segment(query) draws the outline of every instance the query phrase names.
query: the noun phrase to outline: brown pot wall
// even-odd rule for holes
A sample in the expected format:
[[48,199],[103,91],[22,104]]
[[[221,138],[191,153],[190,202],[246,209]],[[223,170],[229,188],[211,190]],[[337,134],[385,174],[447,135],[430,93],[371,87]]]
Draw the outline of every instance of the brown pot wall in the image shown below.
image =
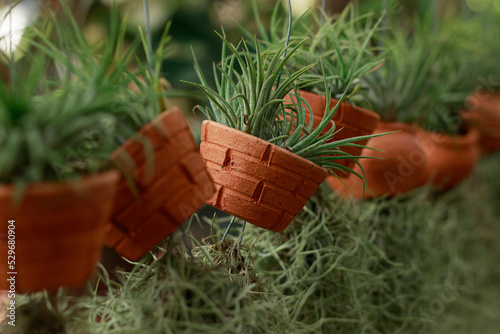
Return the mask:
[[[372,111],[358,107],[354,107],[347,103],[342,102],[332,118],[337,129],[343,129],[333,136],[332,141],[336,141],[359,136],[363,136],[372,134],[380,120],[380,116]],[[305,91],[300,91],[301,96],[310,106],[313,113],[313,126],[315,127],[319,125],[324,115],[326,103],[326,97]],[[353,156],[361,156],[362,148],[346,146],[341,148],[341,150]],[[353,160],[349,159],[339,160],[338,163],[349,168],[353,168],[355,164]],[[330,102],[330,109],[334,107],[339,101],[332,98]],[[349,173],[338,172],[338,176],[344,178],[349,176]],[[369,140],[363,140],[355,143],[362,145],[366,145]],[[310,118],[309,113],[306,113],[306,122],[309,122]],[[327,126],[322,134],[329,130],[332,126]],[[291,96],[292,100],[296,101],[295,97]]]
[[327,170],[309,161],[286,150],[261,139],[243,132],[212,121],[203,121],[200,151],[210,175],[214,181],[217,191],[208,201],[210,205],[255,225],[272,231],[283,232],[305,205],[308,199],[327,176]]
[[[18,293],[32,292],[44,290],[55,291],[61,286],[70,287],[81,284],[91,277],[102,250],[105,226],[110,216],[115,192],[115,187],[120,175],[117,171],[111,171],[86,177],[80,180],[64,183],[43,183],[30,185],[19,206],[14,206],[11,202],[14,187],[10,185],[0,186],[0,252],[2,256],[0,263],[0,290],[8,290],[6,272],[17,272],[15,283]],[[8,220],[15,219],[15,271],[7,266],[8,238]]]
[[[366,182],[365,193],[363,197],[363,181],[353,174],[341,181],[334,177],[329,177],[327,180],[332,189],[338,194],[344,196],[352,196],[356,198],[370,198],[385,196],[391,196],[406,193],[424,184],[426,174],[426,158],[424,150],[416,138],[414,129],[410,124],[381,122],[374,131],[376,134],[395,131],[401,132],[373,138],[368,141],[367,146],[385,151],[381,152],[365,149],[360,153],[365,156],[377,157],[382,159],[374,159],[368,158],[359,160],[366,176]],[[361,168],[356,165],[353,170],[362,175]]]
[[[188,218],[202,207],[216,190],[207,172],[196,143],[180,110],[175,108],[170,111],[164,112],[140,130],[136,136],[128,140],[111,155],[115,162],[124,172],[125,176],[120,179],[111,222],[107,225],[106,246],[115,249],[121,255],[135,262],[163,239],[173,233]],[[141,142],[149,143],[155,151],[150,153]],[[136,187],[128,185],[126,178],[131,178]],[[136,188],[138,197],[133,195]]]
[[416,135],[422,146],[426,155],[427,162],[426,165],[425,179],[430,183],[443,190],[451,189],[468,176],[473,170],[480,156],[480,150],[478,144],[478,132],[472,127],[464,136],[450,136],[434,132],[431,132],[421,129],[416,130]]
[[483,154],[490,154],[500,150],[500,95],[497,93],[493,94],[489,92],[484,91],[469,98],[468,103],[471,109],[470,111],[464,112],[461,115],[464,120],[471,126],[476,128],[479,133],[479,145]]

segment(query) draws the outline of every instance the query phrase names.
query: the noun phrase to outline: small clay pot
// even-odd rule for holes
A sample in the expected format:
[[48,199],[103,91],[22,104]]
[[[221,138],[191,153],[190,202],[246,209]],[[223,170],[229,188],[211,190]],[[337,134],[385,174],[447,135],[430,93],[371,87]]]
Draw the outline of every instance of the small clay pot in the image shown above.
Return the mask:
[[243,132],[212,121],[203,121],[202,128],[200,152],[205,162],[210,175],[214,181],[217,191],[208,201],[209,204],[225,212],[262,228],[282,233],[293,220],[326,177],[327,170],[299,156],[259,138]]
[[[331,142],[359,136],[363,136],[372,134],[380,120],[380,116],[374,112],[360,107],[355,107],[343,101],[332,118],[337,129],[343,129],[335,134]],[[319,125],[324,115],[326,103],[326,97],[316,94],[301,90],[300,95],[310,106],[313,113],[313,126],[315,127]],[[360,156],[363,148],[346,146],[339,149],[353,156]],[[354,160],[350,159],[338,160],[339,164],[349,168],[353,168],[355,164]],[[349,173],[339,171],[338,176],[344,178],[349,177]],[[339,101],[332,98],[330,102],[330,109],[334,107]],[[355,143],[361,145],[366,145],[369,140],[363,140]],[[332,127],[329,124],[321,134],[325,133]],[[308,112],[306,112],[306,122],[310,122],[310,117]],[[296,102],[295,96],[290,97]]]
[[154,120],[143,127],[136,136],[128,140],[112,154],[112,159],[124,173],[119,182],[112,218],[107,227],[106,245],[129,260],[136,261],[162,240],[173,233],[184,221],[201,208],[214,192],[215,188],[206,170],[204,162],[199,153],[197,144],[180,110],[173,107],[170,111],[165,111]]
[[[91,277],[102,250],[105,227],[111,213],[116,184],[119,178],[119,171],[110,171],[62,183],[38,183],[30,185],[23,197],[20,205],[13,205],[12,200],[14,185],[0,185],[0,252],[4,257],[0,262],[0,290],[9,290],[8,278],[12,275],[8,272],[15,272],[15,287],[18,293],[34,292],[44,290],[55,291],[60,287],[73,287],[81,284]],[[15,220],[15,258],[8,258],[8,220]],[[15,260],[15,268],[9,268],[7,260]]]
[[[327,182],[336,193],[343,196],[352,196],[356,198],[371,198],[383,196],[392,196],[405,193],[425,184],[426,158],[425,153],[415,135],[414,127],[410,124],[391,122],[380,122],[373,133],[377,134],[395,131],[399,132],[373,138],[368,141],[367,146],[385,151],[381,152],[367,149],[363,149],[361,155],[375,157],[382,159],[364,158],[358,160],[366,175],[365,193],[363,197],[363,181],[353,174],[341,181],[334,177],[328,177]],[[363,175],[360,167],[356,165],[353,170],[359,174]]]
[[448,190],[457,185],[472,172],[480,156],[480,150],[478,144],[478,131],[474,128],[469,128],[465,135],[450,136],[440,133],[427,131],[423,129],[419,128],[416,132],[417,139],[419,140],[426,155],[426,167],[425,178],[427,182],[442,190]]
[[468,103],[470,107],[470,111],[462,112],[461,117],[471,126],[476,128],[479,133],[479,144],[482,154],[490,154],[500,150],[500,95],[497,93],[492,93],[483,91],[470,97]]

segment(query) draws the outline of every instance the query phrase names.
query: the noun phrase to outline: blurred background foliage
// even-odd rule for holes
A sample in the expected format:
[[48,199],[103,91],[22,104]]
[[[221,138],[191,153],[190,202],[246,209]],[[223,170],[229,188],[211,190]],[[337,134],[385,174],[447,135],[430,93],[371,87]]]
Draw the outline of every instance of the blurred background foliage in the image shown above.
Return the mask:
[[[191,48],[192,47],[208,80],[212,80],[212,64],[220,59],[221,42],[213,30],[222,31],[222,26],[230,41],[236,42],[243,36],[237,25],[243,25],[246,29],[257,32],[251,0],[149,0],[150,20],[153,33],[153,42],[158,40],[167,21],[172,20],[170,32],[173,39],[170,45],[170,54],[163,66],[164,76],[174,88],[188,90],[192,98],[172,101],[182,108],[188,117],[196,104],[203,103],[201,94],[194,88],[180,81],[196,81]],[[440,18],[450,14],[468,17],[478,14],[494,14],[497,21],[500,16],[500,0],[354,0],[360,13],[371,12],[382,12],[383,3],[386,3],[389,20],[395,20],[409,27],[413,18],[430,15],[433,23],[439,23]],[[73,8],[73,12],[84,31],[86,37],[91,43],[105,39],[111,6],[117,6],[124,20],[128,21],[128,32],[130,41],[139,34],[138,25],[144,25],[145,21],[142,0],[69,0]],[[50,8],[58,7],[58,0],[0,0],[0,36],[7,35],[10,24],[5,18],[9,5],[20,3],[16,6],[23,9],[24,19],[34,17],[33,12],[41,13]],[[319,7],[323,0],[292,0],[293,15],[301,15],[304,11]],[[276,1],[255,0],[261,21],[268,22]],[[327,12],[333,14],[341,11],[350,1],[346,0],[325,0]],[[286,22],[286,0],[277,0],[283,3],[281,15]],[[13,26],[22,25],[23,18],[13,18]],[[197,115],[189,122],[200,122],[201,116]],[[6,70],[0,67],[0,74]],[[198,125],[191,128],[197,129]]]
[[[154,39],[158,39],[167,21],[172,20],[171,34],[173,38],[170,57],[164,65],[165,76],[174,87],[188,87],[179,80],[195,81],[195,74],[192,67],[192,59],[190,47],[192,46],[201,64],[210,72],[212,62],[220,58],[220,40],[213,31],[220,31],[222,26],[232,42],[242,37],[237,25],[241,24],[248,29],[256,31],[252,9],[252,0],[149,0],[151,25]],[[500,14],[500,0],[355,0],[361,12],[381,12],[384,1],[386,2],[389,15],[402,23],[407,22],[414,16],[434,15],[439,18],[446,15],[450,12],[469,16],[479,12],[489,12],[494,11]],[[73,0],[73,11],[79,22],[83,25],[85,33],[89,41],[102,40],[107,33],[106,29],[109,16],[109,7],[115,4],[129,23],[129,34],[132,39],[138,32],[137,25],[144,25],[144,14],[141,1],[135,0]],[[293,14],[298,16],[308,9],[320,6],[322,0],[292,0]],[[255,0],[263,23],[267,21],[276,2],[264,0]],[[326,0],[327,13],[339,12],[351,1],[347,0]],[[42,0],[44,7],[57,7],[57,0]],[[0,12],[4,12],[10,3],[16,3],[15,0],[1,0],[0,4],[3,8]],[[22,3],[37,3],[39,0],[23,0]],[[283,18],[286,19],[286,14],[283,10]],[[285,5],[286,0],[279,0]]]

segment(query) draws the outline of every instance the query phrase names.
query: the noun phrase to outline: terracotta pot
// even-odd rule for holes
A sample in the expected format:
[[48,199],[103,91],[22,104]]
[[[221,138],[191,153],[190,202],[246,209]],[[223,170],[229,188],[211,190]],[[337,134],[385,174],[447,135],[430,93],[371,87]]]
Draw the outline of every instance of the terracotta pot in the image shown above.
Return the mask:
[[[10,185],[0,185],[0,252],[3,257],[0,262],[0,290],[9,290],[6,278],[12,276],[8,272],[17,272],[15,280],[16,291],[20,293],[40,291],[44,289],[55,292],[61,286],[68,287],[77,286],[91,277],[102,250],[105,225],[110,216],[115,192],[115,187],[119,177],[119,171],[110,171],[104,173],[65,183],[40,183],[30,185],[19,206],[12,205],[11,200],[14,186]],[[9,220],[15,220],[15,271],[7,266]]]
[[470,128],[465,135],[455,136],[449,136],[441,133],[431,132],[421,129],[417,129],[416,135],[422,146],[426,155],[427,162],[426,165],[425,179],[430,183],[442,190],[449,190],[458,184],[472,172],[480,155],[480,150],[478,144],[478,133],[476,129]]
[[[112,154],[112,158],[124,173],[119,183],[111,221],[107,226],[106,245],[121,255],[133,261],[138,260],[160,241],[174,232],[188,218],[202,207],[216,190],[206,170],[205,165],[199,153],[197,144],[180,110],[174,107],[169,111],[164,112],[141,129],[136,136],[128,140]],[[127,178],[133,181],[129,185]]]
[[461,113],[461,117],[471,126],[476,128],[479,133],[479,145],[483,154],[489,154],[500,150],[500,95],[497,93],[493,94],[493,93],[483,91],[469,98],[468,103],[471,110]]
[[[426,157],[422,147],[416,138],[413,126],[409,124],[401,123],[380,122],[374,132],[376,134],[394,131],[401,131],[401,132],[373,138],[368,141],[367,146],[385,151],[381,152],[365,149],[360,153],[364,156],[378,157],[383,159],[374,159],[368,158],[359,160],[366,176],[366,185],[364,198],[371,198],[383,196],[391,196],[406,193],[424,184],[426,168]],[[327,180],[332,189],[339,195],[363,198],[363,181],[352,173],[348,178],[341,181],[331,176]],[[353,170],[362,175],[361,168],[356,165]]]
[[[332,118],[337,129],[343,129],[333,136],[332,141],[341,140],[358,136],[371,135],[375,129],[381,117],[374,112],[360,107],[355,107],[343,101]],[[300,91],[301,96],[310,106],[313,113],[313,126],[318,126],[324,115],[326,103],[326,97],[305,91]],[[360,156],[362,148],[346,146],[341,148],[341,150],[353,156]],[[353,168],[355,164],[352,159],[346,159],[344,160],[339,160],[338,163],[349,168]],[[349,177],[349,173],[339,171],[338,176],[344,178]],[[332,98],[330,102],[330,109],[334,107],[339,101]],[[367,144],[367,140],[356,142],[362,146]],[[309,113],[306,112],[306,122],[310,121]],[[329,124],[322,133],[323,134],[331,128]],[[296,101],[295,97],[291,96],[292,100]]]
[[209,172],[216,186],[217,192],[208,200],[208,204],[257,226],[277,232],[283,232],[305,205],[308,199],[327,176],[327,170],[299,156],[259,138],[243,132],[212,121],[203,121],[200,151]]

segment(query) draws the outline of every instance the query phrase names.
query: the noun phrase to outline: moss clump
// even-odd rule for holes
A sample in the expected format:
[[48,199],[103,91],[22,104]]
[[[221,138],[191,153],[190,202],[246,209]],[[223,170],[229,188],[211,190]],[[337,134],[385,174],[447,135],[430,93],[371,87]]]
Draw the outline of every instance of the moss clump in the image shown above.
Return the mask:
[[252,293],[253,284],[243,285],[239,274],[234,274],[225,267],[218,267],[207,262],[187,257],[185,249],[171,240],[165,255],[151,261],[146,257],[129,272],[118,273],[118,282],[106,282],[108,289],[106,296],[96,296],[86,301],[80,299],[80,305],[84,308],[88,321],[93,326],[90,331],[104,333],[276,333],[278,327],[283,326],[283,316],[277,304],[265,298],[266,296]]
[[81,321],[74,316],[77,314],[72,302],[73,298],[68,296],[64,290],[60,289],[57,293],[40,292],[28,294],[17,294],[15,298],[16,303],[15,326],[8,325],[7,322],[11,319],[5,319],[0,325],[0,332],[11,334],[45,334],[88,333],[85,322]]
[[[246,238],[260,237],[255,246],[257,252],[255,268],[272,291],[282,296],[282,301],[294,320],[318,325],[324,333],[416,333],[436,328],[436,333],[456,333],[451,329],[446,332],[438,330],[447,327],[439,322],[461,305],[474,308],[481,305],[481,300],[500,288],[498,282],[498,269],[491,269],[500,260],[498,242],[500,235],[498,216],[494,214],[493,198],[489,195],[493,190],[485,188],[489,183],[487,178],[480,179],[473,177],[456,190],[444,195],[434,196],[425,188],[409,194],[390,199],[379,199],[371,201],[341,201],[324,189],[316,194],[294,224],[281,235],[251,228]],[[500,311],[498,304],[490,303],[497,315]],[[469,317],[463,323],[475,321]],[[489,291],[485,286],[489,282]]]
[[117,272],[117,281],[111,281],[105,271],[101,274],[106,294],[70,298],[65,296],[19,296],[17,333],[306,333],[366,333],[493,334],[500,326],[500,242],[500,211],[497,203],[500,186],[495,172],[500,160],[500,156],[484,160],[477,172],[458,188],[445,194],[436,195],[425,189],[394,198],[369,201],[341,201],[324,188],[315,195],[303,212],[284,234],[272,233],[248,226],[244,239],[254,242],[251,248],[231,240],[198,246],[193,250],[194,258],[188,257],[185,247],[175,241],[179,236],[171,237],[162,257],[156,257],[154,251],[133,266],[131,272]]
[[259,275],[252,265],[254,258],[250,253],[250,247],[244,244],[240,245],[232,240],[220,242],[216,242],[213,244],[208,244],[205,239],[204,245],[200,245],[192,250],[195,257],[208,264],[227,271],[231,276],[233,280],[237,280],[242,287],[250,287],[252,292],[265,292],[266,288]]
[[439,302],[427,306],[437,309],[434,315],[428,322],[428,326],[422,327],[426,332],[440,334],[444,333],[463,334],[484,334],[497,333],[500,326],[500,268],[498,264],[500,260],[500,212],[498,204],[498,196],[500,192],[500,183],[496,172],[500,163],[500,155],[483,159],[475,175],[469,179],[467,183],[455,191],[448,194],[442,200],[450,203],[448,209],[448,219],[457,221],[456,229],[449,231],[453,248],[450,248],[450,265],[462,273],[463,278],[459,295],[454,302],[450,304],[444,312],[439,312]]

